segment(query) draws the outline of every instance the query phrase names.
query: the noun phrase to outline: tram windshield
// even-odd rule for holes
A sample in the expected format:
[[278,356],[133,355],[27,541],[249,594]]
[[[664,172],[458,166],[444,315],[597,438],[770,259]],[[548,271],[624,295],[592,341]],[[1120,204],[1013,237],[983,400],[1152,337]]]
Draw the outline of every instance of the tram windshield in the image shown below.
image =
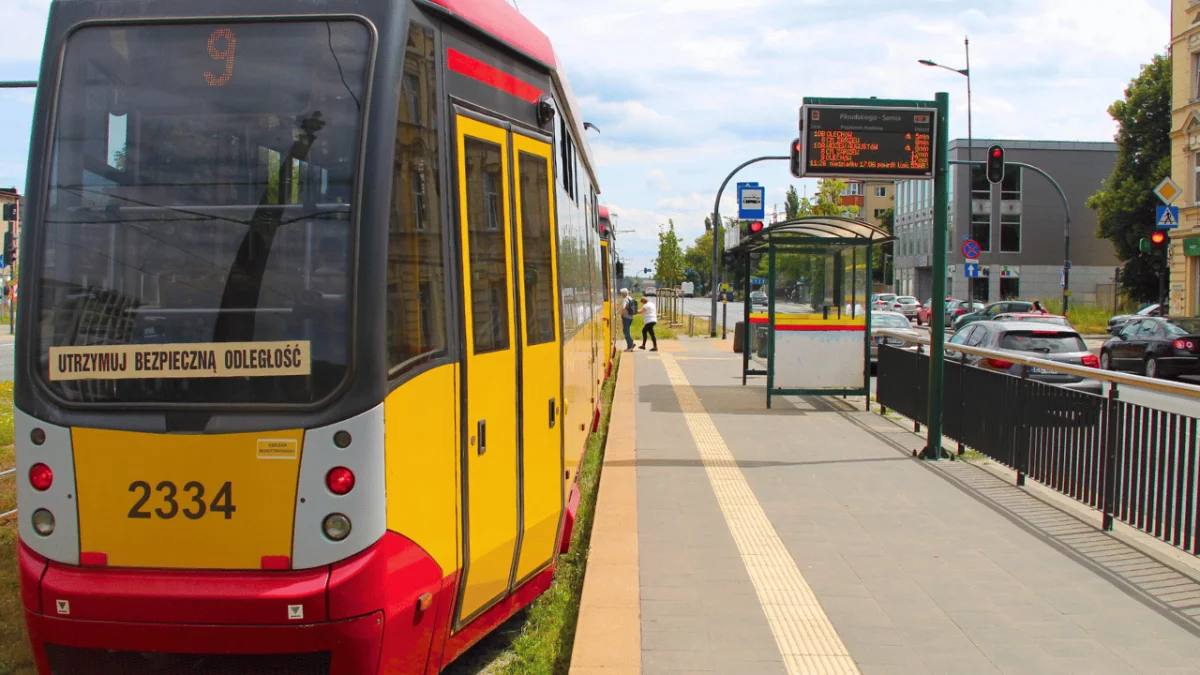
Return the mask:
[[38,294],[42,376],[59,396],[78,403],[308,404],[325,398],[339,386],[348,372],[354,248],[353,209],[371,38],[361,23],[342,20],[104,26],[80,29],[68,40],[57,102],[55,144],[44,220]]

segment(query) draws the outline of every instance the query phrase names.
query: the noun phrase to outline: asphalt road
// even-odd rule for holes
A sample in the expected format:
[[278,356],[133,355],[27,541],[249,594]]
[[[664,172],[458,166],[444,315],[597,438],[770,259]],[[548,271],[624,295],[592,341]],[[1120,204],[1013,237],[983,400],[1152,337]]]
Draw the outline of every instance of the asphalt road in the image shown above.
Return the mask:
[[0,336],[0,381],[12,381],[14,377],[14,340],[6,333]]

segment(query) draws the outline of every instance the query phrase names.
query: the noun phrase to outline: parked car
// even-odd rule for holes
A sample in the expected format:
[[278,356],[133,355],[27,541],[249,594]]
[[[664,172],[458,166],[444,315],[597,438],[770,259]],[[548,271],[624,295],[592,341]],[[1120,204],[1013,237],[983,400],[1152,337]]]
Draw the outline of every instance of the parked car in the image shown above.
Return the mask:
[[1031,313],[1034,303],[1021,301],[1002,301],[989,304],[981,310],[970,313],[965,313],[954,319],[953,327],[956,332],[972,322],[990,320],[999,314],[1010,313]]
[[[932,299],[928,299],[920,308],[917,315],[917,325],[932,325]],[[952,303],[957,303],[958,299],[947,297],[945,300],[945,305],[948,309]]]
[[956,318],[982,310],[985,306],[981,303],[964,300],[960,301],[956,301],[947,304],[946,309],[945,324],[947,328],[951,328]]
[[1107,323],[1107,332],[1112,335],[1116,335],[1127,323],[1136,317],[1152,316],[1156,317],[1161,315],[1161,306],[1158,304],[1152,304],[1140,310],[1134,314],[1119,315],[1111,317]]
[[[915,337],[921,336],[922,333],[914,329],[906,316],[899,313],[887,311],[872,312],[871,321],[871,329],[887,329],[910,334]],[[907,343],[903,340],[895,337],[875,336],[870,340],[870,358],[872,363],[877,362],[879,345],[884,344],[891,346],[916,349],[916,343]]]
[[1200,375],[1200,317],[1161,317],[1141,316],[1133,319],[1125,324],[1114,337],[1106,341],[1102,347],[1100,357],[1101,367],[1105,369],[1131,371],[1153,378],[1172,378],[1182,375]]
[[[1099,368],[1100,360],[1089,352],[1080,334],[1075,330],[1051,323],[1015,321],[980,321],[968,325],[949,339],[946,349],[947,355],[959,359],[963,353],[952,349],[955,344],[994,350],[1022,352],[1035,357],[1063,363]],[[1029,369],[1028,379],[1090,393],[1101,394],[1101,381],[1036,367],[1031,367],[997,358],[988,358],[968,354],[965,358],[967,364],[985,369],[1021,376]]]
[[999,314],[992,319],[994,321],[1035,321],[1045,323],[1050,323],[1070,328],[1074,328],[1065,316],[1057,315],[1033,313],[1018,313],[1014,312],[1010,313]]
[[751,307],[760,305],[764,307],[768,305],[768,298],[767,293],[760,291],[755,291],[750,294]]
[[873,311],[886,310],[890,309],[890,306],[897,296],[898,294],[886,293],[872,295],[870,301]]
[[911,320],[916,318],[921,305],[917,298],[912,296],[897,296],[887,309],[893,312],[899,313]]

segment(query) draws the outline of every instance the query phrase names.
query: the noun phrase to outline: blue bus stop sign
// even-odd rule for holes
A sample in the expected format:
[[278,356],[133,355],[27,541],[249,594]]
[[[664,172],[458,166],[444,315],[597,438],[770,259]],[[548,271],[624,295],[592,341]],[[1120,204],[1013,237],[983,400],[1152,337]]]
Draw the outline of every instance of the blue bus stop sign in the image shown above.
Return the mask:
[[738,219],[743,220],[760,220],[765,218],[765,189],[754,182],[737,183],[738,205]]

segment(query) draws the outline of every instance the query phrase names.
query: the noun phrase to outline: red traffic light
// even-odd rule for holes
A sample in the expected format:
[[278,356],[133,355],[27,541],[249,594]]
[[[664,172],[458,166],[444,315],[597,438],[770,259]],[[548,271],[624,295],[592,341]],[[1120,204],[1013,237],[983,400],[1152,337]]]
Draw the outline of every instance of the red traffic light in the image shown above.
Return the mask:
[[762,230],[764,225],[761,221],[756,221],[749,224],[749,229],[752,234],[757,234]]
[[994,148],[992,151],[992,157],[998,158],[1002,157],[1003,153],[1003,151],[999,148]]
[[1153,244],[1158,245],[1164,243],[1166,239],[1166,234],[1161,231],[1157,231],[1151,234],[1150,240]]

